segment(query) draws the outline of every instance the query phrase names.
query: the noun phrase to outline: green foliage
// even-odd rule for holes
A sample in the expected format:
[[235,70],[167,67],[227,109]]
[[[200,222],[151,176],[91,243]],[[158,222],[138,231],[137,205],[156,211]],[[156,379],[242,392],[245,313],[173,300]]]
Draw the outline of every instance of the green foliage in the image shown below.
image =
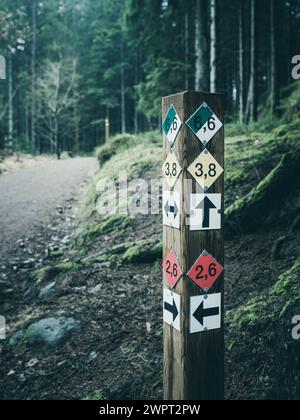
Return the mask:
[[157,120],[157,116],[161,114],[161,98],[169,95],[170,92],[176,93],[180,88],[183,73],[185,69],[184,64],[163,58],[153,58],[153,63],[151,63],[151,71],[147,74],[146,81],[138,85],[137,89],[139,100],[139,109],[147,116],[149,120]]
[[149,242],[143,240],[138,242],[126,251],[122,258],[122,262],[130,264],[133,263],[151,263],[162,259],[162,241],[153,243],[153,242],[149,243]]

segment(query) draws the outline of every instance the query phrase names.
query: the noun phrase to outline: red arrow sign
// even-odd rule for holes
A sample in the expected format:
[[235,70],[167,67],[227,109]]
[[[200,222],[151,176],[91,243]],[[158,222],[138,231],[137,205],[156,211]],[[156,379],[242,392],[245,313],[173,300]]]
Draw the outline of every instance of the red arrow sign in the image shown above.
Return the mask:
[[204,251],[193,266],[189,272],[188,275],[195,283],[205,291],[208,291],[223,272],[223,266],[216,261],[211,255]]
[[182,276],[183,274],[178,262],[176,256],[172,250],[167,256],[163,263],[163,267],[165,274],[166,279],[168,282],[170,286],[175,287],[178,282]]

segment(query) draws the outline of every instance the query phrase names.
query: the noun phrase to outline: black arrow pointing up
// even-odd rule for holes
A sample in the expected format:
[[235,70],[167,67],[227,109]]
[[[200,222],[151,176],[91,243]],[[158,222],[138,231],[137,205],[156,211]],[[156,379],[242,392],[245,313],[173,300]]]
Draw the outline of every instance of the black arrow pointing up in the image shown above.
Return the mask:
[[173,303],[172,305],[166,302],[164,302],[164,309],[169,312],[172,313],[173,317],[173,321],[174,323],[179,313],[174,299],[173,297]]
[[176,203],[175,201],[173,206],[172,207],[169,203],[169,202],[168,200],[164,208],[167,215],[168,217],[170,212],[171,213],[175,214],[174,215],[174,217],[175,219],[178,213],[178,208]]
[[203,327],[204,325],[204,318],[215,316],[218,316],[220,313],[220,309],[219,307],[204,309],[204,302],[202,301],[200,305],[194,313],[193,316]]
[[206,196],[196,208],[197,209],[203,209],[203,228],[209,228],[210,226],[210,211],[211,209],[215,209],[217,208],[211,200]]

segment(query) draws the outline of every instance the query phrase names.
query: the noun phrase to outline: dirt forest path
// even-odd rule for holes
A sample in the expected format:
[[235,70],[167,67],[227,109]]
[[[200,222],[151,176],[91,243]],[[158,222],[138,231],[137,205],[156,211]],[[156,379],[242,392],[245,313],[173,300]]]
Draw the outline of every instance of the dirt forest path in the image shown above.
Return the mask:
[[97,161],[93,158],[76,158],[56,161],[43,162],[32,167],[5,174],[0,176],[0,228],[1,236],[0,259],[1,264],[5,263],[10,256],[14,254],[16,244],[20,237],[25,237],[34,233],[35,226],[48,221],[52,211],[66,202],[78,197],[80,191],[80,185],[96,172],[97,166]]

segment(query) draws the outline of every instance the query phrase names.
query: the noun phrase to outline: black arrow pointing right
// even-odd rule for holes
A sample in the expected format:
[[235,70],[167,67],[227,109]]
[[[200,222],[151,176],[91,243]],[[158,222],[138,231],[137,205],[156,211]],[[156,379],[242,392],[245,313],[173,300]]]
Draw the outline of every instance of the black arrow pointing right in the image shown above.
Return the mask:
[[173,303],[172,305],[166,302],[164,302],[164,309],[169,312],[172,313],[173,317],[173,321],[174,323],[179,313],[174,299],[173,297]]
[[200,305],[194,313],[193,316],[203,327],[204,325],[204,318],[215,316],[218,316],[220,313],[220,309],[219,307],[204,309],[204,302],[202,301]]

